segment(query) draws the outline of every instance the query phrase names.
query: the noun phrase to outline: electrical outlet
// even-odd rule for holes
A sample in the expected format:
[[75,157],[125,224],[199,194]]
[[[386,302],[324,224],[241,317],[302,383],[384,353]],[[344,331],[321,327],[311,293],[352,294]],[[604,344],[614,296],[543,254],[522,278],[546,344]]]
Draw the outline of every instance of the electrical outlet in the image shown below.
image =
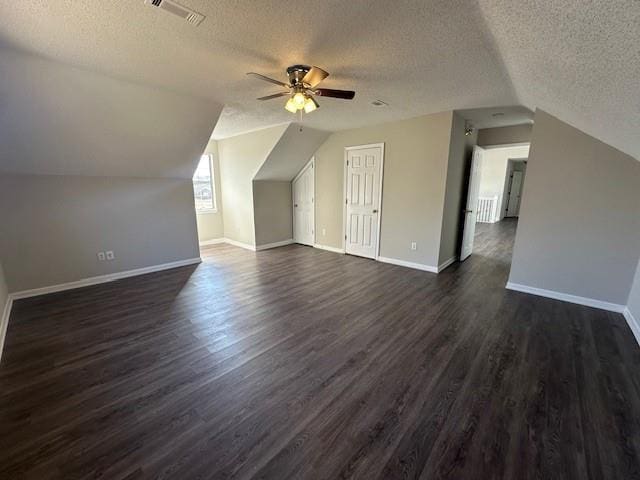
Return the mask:
[[415,242],[411,242],[411,250],[417,250],[417,243]]
[[326,230],[324,227],[322,230],[322,236],[326,236]]
[[97,255],[98,260],[101,261],[105,261],[106,259],[106,257],[105,252],[98,252]]
[[107,251],[105,252],[106,256],[106,259],[109,260],[114,260],[115,258],[114,252],[112,251]]

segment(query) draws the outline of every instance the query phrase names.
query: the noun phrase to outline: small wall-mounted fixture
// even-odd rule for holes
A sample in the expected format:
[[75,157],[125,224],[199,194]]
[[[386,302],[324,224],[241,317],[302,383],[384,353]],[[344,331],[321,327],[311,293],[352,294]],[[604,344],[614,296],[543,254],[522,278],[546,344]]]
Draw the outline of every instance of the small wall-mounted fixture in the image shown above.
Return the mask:
[[474,128],[469,122],[465,122],[465,127],[464,132],[465,136],[469,136],[473,134],[474,130]]
[[375,100],[371,102],[372,105],[378,107],[385,107],[389,105],[383,101],[379,100]]

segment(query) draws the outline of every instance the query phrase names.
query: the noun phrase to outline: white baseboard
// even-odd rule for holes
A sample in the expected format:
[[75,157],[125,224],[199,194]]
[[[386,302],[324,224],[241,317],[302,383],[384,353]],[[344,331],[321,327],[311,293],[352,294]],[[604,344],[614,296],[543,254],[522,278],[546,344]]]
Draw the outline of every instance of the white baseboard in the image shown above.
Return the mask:
[[316,248],[332,252],[341,254],[345,254],[345,250],[344,249],[318,244],[314,244],[313,247]]
[[4,344],[8,327],[9,319],[12,307],[13,299],[12,295],[9,294],[1,317],[0,318],[0,361],[1,361],[3,349]]
[[385,263],[406,267],[416,269],[433,273],[438,273],[438,267],[412,262],[386,257],[379,256],[378,261]]
[[524,285],[511,282],[507,282],[506,288],[512,290],[535,295],[559,300],[567,302],[615,312],[619,313],[623,313],[626,307],[624,305],[616,304],[595,299],[568,294]]
[[225,243],[225,239],[223,238],[215,238],[217,239],[213,239],[202,241],[200,241],[199,244],[201,246],[213,245],[218,244]]
[[241,242],[227,238],[224,238],[224,243],[225,243],[242,248],[253,251],[256,251],[256,246],[254,245],[249,244]]
[[438,273],[441,272],[454,263],[458,260],[458,256],[453,256],[438,266],[437,271],[438,269]]
[[177,261],[130,270],[86,278],[76,281],[12,293],[11,296],[13,300],[21,299],[83,287],[88,286],[105,283],[121,279],[165,270],[199,263],[202,261],[199,257]]
[[289,245],[294,243],[294,239],[287,239],[287,240],[276,242],[265,244],[259,245],[255,247],[256,251],[260,251],[279,247]]
[[14,300],[22,299],[41,295],[69,290],[77,288],[106,283],[130,277],[161,271],[179,267],[201,263],[200,257],[177,261],[109,274],[91,277],[71,282],[33,289],[10,293],[1,318],[0,319],[0,361],[6,335],[12,305]]
[[640,345],[640,321],[634,317],[628,307],[625,307],[623,313],[628,325],[630,328],[638,344]]

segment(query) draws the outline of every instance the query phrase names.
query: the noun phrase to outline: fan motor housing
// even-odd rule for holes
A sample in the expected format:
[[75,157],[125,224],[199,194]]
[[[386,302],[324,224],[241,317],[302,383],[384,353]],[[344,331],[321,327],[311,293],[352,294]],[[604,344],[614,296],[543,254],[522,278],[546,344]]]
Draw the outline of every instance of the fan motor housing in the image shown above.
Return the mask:
[[289,78],[290,84],[293,86],[298,85],[302,85],[302,80],[309,71],[311,67],[307,65],[294,65],[287,68],[287,74]]

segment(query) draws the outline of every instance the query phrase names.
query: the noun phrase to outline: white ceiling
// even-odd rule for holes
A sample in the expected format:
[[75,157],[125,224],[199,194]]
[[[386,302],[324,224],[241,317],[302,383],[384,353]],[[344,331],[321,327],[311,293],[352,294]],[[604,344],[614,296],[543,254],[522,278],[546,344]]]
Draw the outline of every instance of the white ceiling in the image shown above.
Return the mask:
[[[280,99],[260,103],[254,98],[278,91],[277,87],[244,76],[249,70],[284,79],[286,66],[296,63],[316,64],[332,73],[322,86],[357,90],[355,101],[320,98],[321,109],[305,117],[305,126],[331,131],[373,124],[445,110],[520,105],[532,110],[538,107],[633,155],[640,158],[640,48],[640,3],[636,0],[431,0],[408,0],[403,2],[354,0],[296,1],[237,0],[233,1],[181,0],[183,4],[207,16],[199,28],[136,0],[109,2],[94,0],[57,0],[53,2],[25,0],[0,3],[0,42],[52,58],[116,76],[215,100],[226,105],[214,132],[214,139],[293,120]],[[370,105],[377,98],[390,104],[382,109]]]
[[534,113],[525,107],[521,106],[513,106],[501,107],[497,106],[495,107],[457,110],[457,113],[468,121],[471,125],[477,129],[500,127],[533,123],[533,119]]

